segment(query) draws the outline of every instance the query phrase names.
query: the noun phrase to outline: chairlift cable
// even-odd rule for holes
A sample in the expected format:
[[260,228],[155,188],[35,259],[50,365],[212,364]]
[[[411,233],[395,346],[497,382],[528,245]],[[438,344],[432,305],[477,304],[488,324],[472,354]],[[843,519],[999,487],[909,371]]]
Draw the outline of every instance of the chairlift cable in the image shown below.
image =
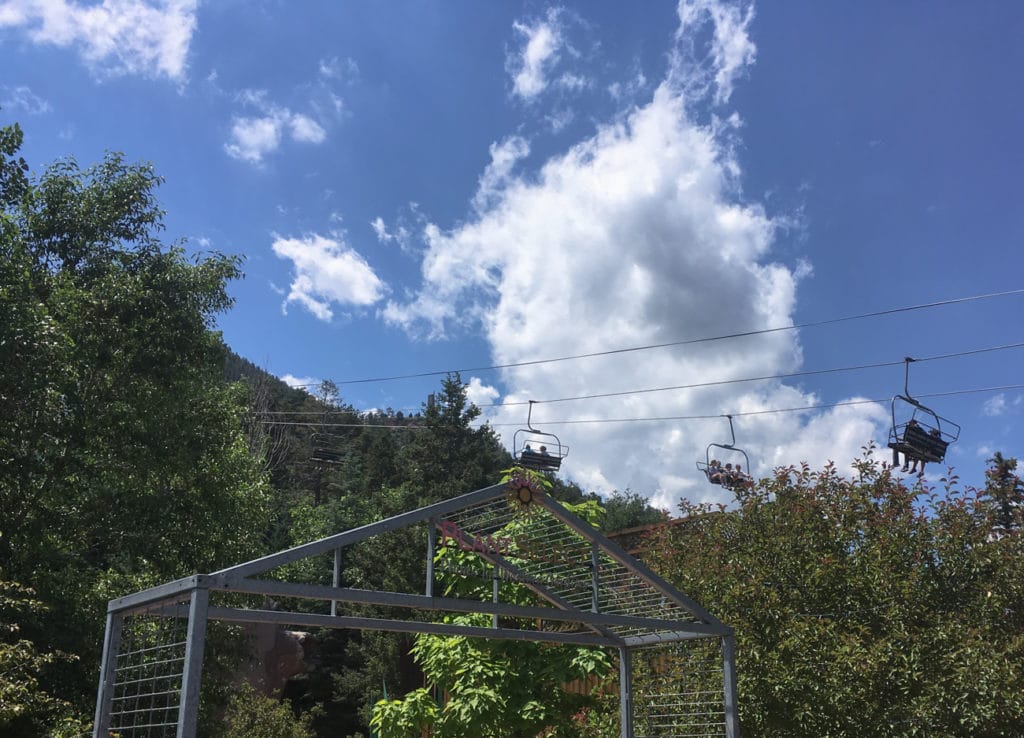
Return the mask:
[[[905,364],[903,359],[890,361],[870,363],[852,366],[794,372],[789,373],[704,382],[653,388],[648,388],[532,401],[538,404],[548,404],[581,400],[600,399],[623,396],[736,384],[759,381],[775,380],[891,367]],[[916,358],[914,362],[921,363],[942,360],[1011,349],[1024,348],[1024,342]],[[339,409],[323,411],[265,411],[259,414],[265,416],[282,416],[324,415],[330,413],[352,413],[357,411]],[[527,405],[530,400],[499,403],[478,404],[477,408],[508,407]]]
[[[710,414],[637,418],[606,418],[545,421],[544,426],[562,425],[657,422],[720,419],[727,413]],[[734,417],[754,416],[827,409],[839,407],[872,404],[890,404],[891,398],[864,399],[786,408],[774,408],[762,410],[735,412],[728,413]],[[421,425],[327,423],[292,421],[260,420],[262,424],[273,425],[333,428],[375,428],[399,431],[404,430],[430,430],[429,426]],[[917,396],[924,399],[1016,390],[1024,390],[1024,384],[1006,385],[928,393]],[[507,427],[518,427],[520,423],[486,423],[490,428]],[[477,426],[473,429],[478,429],[484,426]]]
[[336,385],[372,383],[439,376],[456,373],[479,372],[561,362],[670,347],[713,342],[735,338],[748,337],[864,319],[891,315],[1024,293],[1024,288],[918,304],[829,319],[714,336],[645,345],[580,354],[486,366],[430,371],[397,375],[335,381]]

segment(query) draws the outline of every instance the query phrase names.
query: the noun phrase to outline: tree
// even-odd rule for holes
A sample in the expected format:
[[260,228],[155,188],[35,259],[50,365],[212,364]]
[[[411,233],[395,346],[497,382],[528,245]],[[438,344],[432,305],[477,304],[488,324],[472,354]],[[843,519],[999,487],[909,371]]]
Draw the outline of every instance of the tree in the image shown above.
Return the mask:
[[20,637],[19,621],[44,609],[43,603],[34,599],[32,590],[10,582],[0,581],[0,735],[47,735],[53,738],[77,736],[87,727],[75,717],[72,705],[50,694],[40,686],[40,680],[46,670],[58,664],[65,664],[74,660],[74,656],[58,653],[40,653],[34,643]]
[[667,511],[660,510],[652,506],[646,497],[630,490],[623,492],[616,490],[603,502],[606,513],[602,528],[610,532],[614,532],[645,525],[655,524],[665,521],[668,517]]
[[492,429],[487,424],[475,429],[470,426],[480,415],[481,411],[467,399],[465,384],[456,372],[443,379],[441,392],[431,396],[431,401],[425,404],[421,421],[427,430],[417,432],[404,450],[403,458],[411,473],[411,478],[429,492],[429,502],[447,498],[494,483],[500,470],[510,465],[510,457],[502,447]]
[[216,254],[189,258],[181,245],[164,246],[157,237],[163,221],[154,193],[161,181],[149,165],[128,165],[118,153],[83,171],[73,160],[61,160],[30,181],[16,156],[21,131],[6,127],[0,135],[0,204],[0,518],[0,578],[32,587],[43,606],[22,613],[20,632],[42,654],[65,652],[79,657],[73,663],[39,672],[40,689],[87,712],[93,701],[104,601],[129,591],[201,570],[211,570],[259,552],[266,527],[266,487],[259,461],[251,456],[241,425],[244,393],[222,381],[224,354],[219,336],[212,330],[214,317],[231,305],[225,284],[239,275],[238,260]]
[[1024,483],[1016,473],[1017,460],[1013,458],[1004,458],[1001,452],[997,451],[988,461],[990,467],[986,472],[986,484],[983,495],[994,505],[1000,533],[1020,529],[1021,522],[1020,517],[1024,504]]
[[[455,636],[418,635],[411,653],[423,671],[429,686],[409,691],[402,699],[378,701],[371,724],[383,738],[408,738],[426,727],[438,738],[531,738],[542,735],[552,738],[580,736],[584,725],[585,708],[604,707],[598,693],[613,669],[611,660],[604,650],[528,642],[493,641]],[[485,600],[491,597],[491,582],[452,575],[445,585],[445,596]],[[440,546],[437,555],[437,572],[464,570],[473,566],[473,556],[455,546]],[[520,605],[536,604],[535,595],[523,585],[506,584],[501,600]],[[532,520],[525,516],[495,533],[495,538],[528,536]],[[470,614],[447,616],[444,622],[485,627],[492,621],[489,615]],[[595,500],[568,507],[594,524],[604,514]],[[575,681],[583,681],[597,677],[592,694],[571,694],[564,686]]]
[[251,686],[245,684],[230,699],[224,718],[222,732],[219,738],[313,738],[312,721],[315,715],[310,713],[297,718],[287,703],[257,694]]
[[909,488],[869,456],[858,462],[858,480],[842,479],[831,465],[816,473],[806,468],[782,468],[743,497],[735,510],[683,504],[684,519],[648,538],[643,556],[675,584],[736,630],[741,723],[744,736],[983,736],[1018,736],[1024,715],[1024,537],[1017,534],[995,537],[983,492],[959,489],[952,477],[940,493],[921,485]]

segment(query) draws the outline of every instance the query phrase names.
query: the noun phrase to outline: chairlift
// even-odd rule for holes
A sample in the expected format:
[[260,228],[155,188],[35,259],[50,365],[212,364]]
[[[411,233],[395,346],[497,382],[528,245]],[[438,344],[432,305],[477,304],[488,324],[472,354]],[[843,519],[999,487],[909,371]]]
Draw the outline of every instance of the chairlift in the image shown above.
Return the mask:
[[[732,416],[725,415],[729,422],[731,442],[727,444],[717,443],[712,443],[707,446],[705,461],[696,461],[696,466],[706,477],[710,483],[721,486],[726,489],[733,491],[751,486],[753,479],[749,474],[750,466],[748,455],[743,449],[736,447],[735,435]],[[713,449],[722,449],[725,453],[713,453]],[[723,459],[726,463],[723,467],[722,463]],[[742,466],[739,462],[742,457]]]
[[563,445],[555,434],[541,431],[532,426],[532,406],[537,401],[529,400],[529,406],[527,428],[516,430],[513,440],[514,459],[518,465],[532,470],[545,472],[559,470],[562,461],[568,453],[568,447]]
[[892,423],[889,434],[888,447],[895,452],[904,454],[906,459],[922,462],[943,462],[949,444],[958,440],[961,427],[950,420],[941,416],[912,397],[909,391],[909,365],[917,359],[905,357],[905,380],[904,393],[895,395],[891,402]]
[[317,462],[335,464],[341,464],[344,460],[344,454],[340,447],[345,436],[328,433],[315,433],[312,437],[312,444],[313,448],[311,456],[311,460]]

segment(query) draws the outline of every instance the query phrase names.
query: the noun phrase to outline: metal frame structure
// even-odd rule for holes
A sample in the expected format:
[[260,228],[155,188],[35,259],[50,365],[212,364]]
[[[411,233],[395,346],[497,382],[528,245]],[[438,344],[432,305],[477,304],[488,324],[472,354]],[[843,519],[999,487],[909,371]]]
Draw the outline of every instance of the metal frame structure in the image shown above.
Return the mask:
[[[540,490],[502,483],[215,572],[189,577],[109,601],[93,738],[151,736],[195,738],[207,622],[216,621],[455,635],[604,647],[618,651],[621,738],[714,736],[738,738],[733,631],[602,534]],[[425,526],[425,588],[422,594],[341,587],[341,553],[346,547],[413,526]],[[282,581],[286,568],[274,579],[260,577],[297,561],[334,554],[333,586]],[[493,580],[492,601],[437,596],[435,584],[453,577]],[[237,606],[240,594],[320,602],[323,612],[292,612]],[[470,554],[475,567],[451,572],[438,567],[435,556],[441,546],[456,546]],[[424,619],[396,619],[341,612],[345,606],[358,608],[369,605],[406,609]],[[522,606],[500,601],[502,586],[529,587],[542,605]],[[692,688],[696,674],[705,674],[699,687],[668,700],[672,687],[651,690],[654,680],[680,677]],[[471,613],[492,615],[491,627],[440,622],[440,614]],[[701,668],[681,666],[680,657],[691,645],[702,654]],[[674,656],[651,659],[652,649],[671,649]],[[634,698],[634,683],[656,697]],[[660,663],[640,671],[637,663]],[[229,603],[216,602],[230,592]]]

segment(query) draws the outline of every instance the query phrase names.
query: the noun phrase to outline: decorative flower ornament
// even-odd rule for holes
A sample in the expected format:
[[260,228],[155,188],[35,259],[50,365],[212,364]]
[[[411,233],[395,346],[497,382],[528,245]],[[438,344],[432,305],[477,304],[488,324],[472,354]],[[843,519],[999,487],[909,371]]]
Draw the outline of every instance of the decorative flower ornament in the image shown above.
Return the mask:
[[531,506],[537,494],[541,491],[541,487],[530,473],[523,469],[514,469],[509,476],[507,483],[508,497],[510,502],[522,508],[527,508]]

